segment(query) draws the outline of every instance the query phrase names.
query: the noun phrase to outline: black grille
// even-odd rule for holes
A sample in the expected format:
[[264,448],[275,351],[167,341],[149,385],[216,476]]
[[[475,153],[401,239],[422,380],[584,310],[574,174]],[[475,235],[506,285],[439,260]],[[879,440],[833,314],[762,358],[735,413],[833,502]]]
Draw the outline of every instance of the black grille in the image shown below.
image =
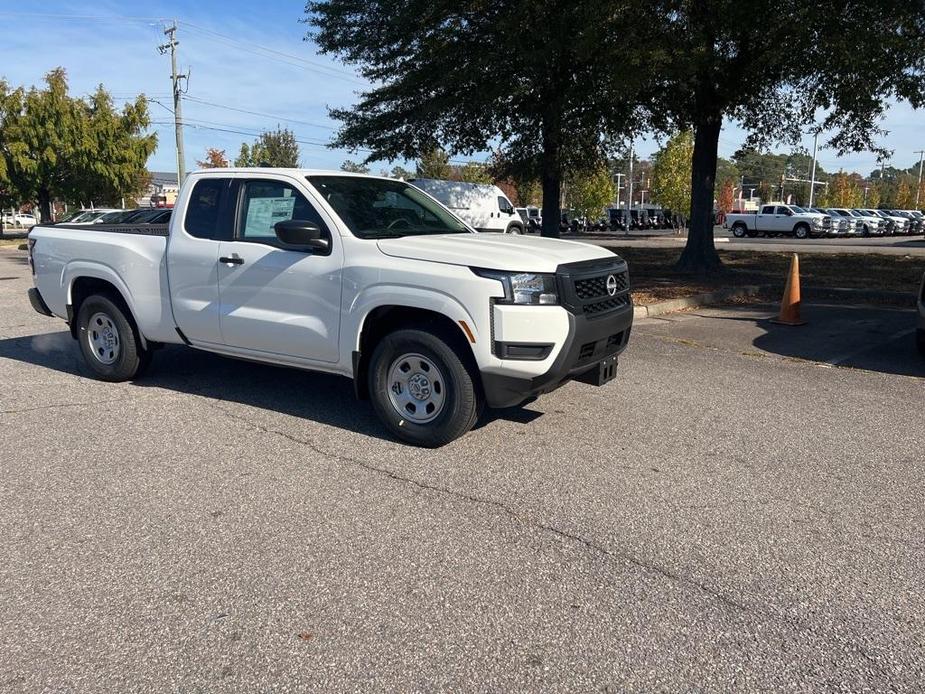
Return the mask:
[[[607,280],[611,275],[608,274],[594,277],[576,280],[574,284],[576,295],[580,300],[584,301],[598,297],[603,297],[608,296]],[[616,279],[616,291],[622,291],[628,289],[628,280],[625,272],[618,272],[612,275]]]
[[622,295],[600,301],[585,304],[583,308],[586,315],[595,315],[616,309],[629,304],[630,300],[629,295]]

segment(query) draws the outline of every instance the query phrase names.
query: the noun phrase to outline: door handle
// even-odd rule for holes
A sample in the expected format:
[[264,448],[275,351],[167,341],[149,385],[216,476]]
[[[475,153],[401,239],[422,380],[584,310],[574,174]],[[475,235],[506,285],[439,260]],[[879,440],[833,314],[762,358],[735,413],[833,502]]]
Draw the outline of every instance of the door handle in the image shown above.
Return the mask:
[[237,255],[234,255],[230,257],[219,257],[219,263],[227,264],[242,265],[244,262],[243,258],[238,257]]

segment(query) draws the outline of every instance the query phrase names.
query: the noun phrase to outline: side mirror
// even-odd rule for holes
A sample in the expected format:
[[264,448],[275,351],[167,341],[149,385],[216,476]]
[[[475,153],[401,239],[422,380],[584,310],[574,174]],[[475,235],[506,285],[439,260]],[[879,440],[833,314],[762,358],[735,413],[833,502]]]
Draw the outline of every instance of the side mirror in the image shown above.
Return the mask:
[[321,253],[326,253],[330,250],[331,240],[326,231],[322,230],[316,223],[305,220],[286,220],[274,224],[274,231],[283,248],[290,250],[311,251]]

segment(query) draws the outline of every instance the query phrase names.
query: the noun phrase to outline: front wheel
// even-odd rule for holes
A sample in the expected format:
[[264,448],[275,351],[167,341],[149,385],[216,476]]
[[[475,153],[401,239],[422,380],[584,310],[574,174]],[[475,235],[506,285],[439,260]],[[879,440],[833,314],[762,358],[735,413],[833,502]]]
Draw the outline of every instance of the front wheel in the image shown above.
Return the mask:
[[390,431],[399,438],[415,445],[426,447],[443,446],[468,432],[476,422],[483,406],[475,375],[443,336],[421,329],[401,329],[390,334],[380,341],[372,356],[369,372],[369,393],[376,413]]
[[511,225],[507,230],[507,234],[519,235],[523,233],[523,231],[520,226],[515,225]]
[[808,226],[804,224],[798,224],[794,230],[794,234],[797,239],[804,239],[808,238],[810,231]]
[[116,382],[131,380],[144,371],[150,360],[150,353],[143,349],[125,308],[107,295],[92,295],[82,302],[77,316],[78,342],[86,364],[96,377],[102,380]]

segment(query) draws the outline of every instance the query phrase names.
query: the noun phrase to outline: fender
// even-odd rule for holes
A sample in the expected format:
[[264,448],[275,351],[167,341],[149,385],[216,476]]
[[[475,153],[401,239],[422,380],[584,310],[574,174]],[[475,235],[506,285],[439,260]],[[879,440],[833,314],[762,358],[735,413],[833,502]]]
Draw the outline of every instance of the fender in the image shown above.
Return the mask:
[[60,282],[66,293],[68,310],[69,314],[73,305],[73,290],[75,282],[81,278],[92,278],[107,281],[115,287],[128,307],[136,324],[143,347],[147,348],[147,340],[142,330],[138,302],[129,288],[116,271],[107,265],[93,261],[80,260],[69,262],[63,267]]
[[[445,315],[458,325],[463,320],[472,334],[473,351],[478,344],[489,342],[479,333],[479,325],[489,323],[481,323],[459,300],[447,293],[436,289],[423,289],[418,286],[408,286],[393,284],[380,284],[365,288],[355,297],[344,316],[343,334],[349,341],[350,349],[345,354],[359,349],[360,334],[370,313],[377,308],[392,305],[431,311]],[[488,316],[488,305],[486,301],[485,311]],[[459,327],[465,334],[465,328]]]

